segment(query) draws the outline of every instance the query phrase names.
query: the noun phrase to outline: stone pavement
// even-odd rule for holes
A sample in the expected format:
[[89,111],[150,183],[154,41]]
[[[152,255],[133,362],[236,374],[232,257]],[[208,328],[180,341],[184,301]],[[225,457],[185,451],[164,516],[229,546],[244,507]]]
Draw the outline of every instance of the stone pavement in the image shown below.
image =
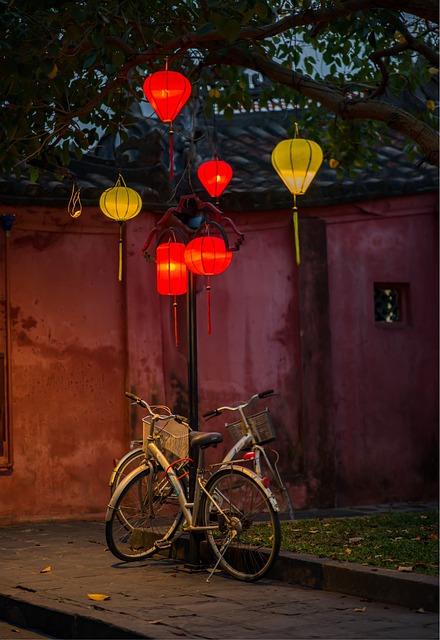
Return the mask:
[[[282,554],[270,578],[254,583],[243,583],[219,573],[206,582],[207,572],[189,572],[181,560],[159,557],[136,563],[119,563],[106,548],[103,521],[95,522],[54,522],[0,527],[0,618],[22,627],[35,628],[56,638],[153,638],[159,640],[179,637],[213,639],[267,638],[274,640],[292,638],[339,638],[354,639],[393,638],[419,640],[438,637],[438,579],[337,562],[304,555]],[[362,515],[362,509],[343,511],[297,513],[297,517],[320,517]],[[105,594],[110,598],[101,602],[90,599],[87,594]],[[13,637],[20,638],[19,628]]]

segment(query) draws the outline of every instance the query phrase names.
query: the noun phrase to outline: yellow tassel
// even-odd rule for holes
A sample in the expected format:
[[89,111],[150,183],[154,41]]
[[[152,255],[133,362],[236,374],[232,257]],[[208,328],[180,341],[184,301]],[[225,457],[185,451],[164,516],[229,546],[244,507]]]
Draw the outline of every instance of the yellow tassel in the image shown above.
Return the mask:
[[120,223],[119,245],[119,259],[118,280],[122,282],[122,269],[123,249],[122,226],[122,223]]
[[295,241],[296,262],[298,266],[300,263],[300,250],[299,239],[298,216],[298,210],[296,206],[294,206],[293,211],[294,236],[295,240]]

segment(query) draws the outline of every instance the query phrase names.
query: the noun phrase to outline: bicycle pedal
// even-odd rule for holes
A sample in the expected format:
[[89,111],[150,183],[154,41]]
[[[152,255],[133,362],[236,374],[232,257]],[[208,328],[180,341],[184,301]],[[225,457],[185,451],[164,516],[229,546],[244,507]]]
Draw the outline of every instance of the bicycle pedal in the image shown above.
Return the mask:
[[155,547],[159,549],[159,550],[163,550],[171,547],[172,546],[172,542],[168,541],[159,540],[155,542]]

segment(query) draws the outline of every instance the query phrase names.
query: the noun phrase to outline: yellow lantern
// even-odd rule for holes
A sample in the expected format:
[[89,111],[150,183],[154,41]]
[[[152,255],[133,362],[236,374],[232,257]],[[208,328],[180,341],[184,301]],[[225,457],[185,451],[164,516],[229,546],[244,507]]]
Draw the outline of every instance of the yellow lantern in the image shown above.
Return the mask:
[[119,223],[120,227],[119,242],[119,263],[118,280],[122,281],[122,245],[123,241],[122,234],[122,228],[125,221],[134,217],[140,212],[142,205],[142,201],[138,193],[134,190],[127,187],[122,176],[119,174],[115,186],[104,191],[100,198],[99,205],[102,211],[106,216],[115,220]]
[[[322,163],[323,159],[323,155],[321,147],[314,141],[296,137],[292,139],[281,141],[273,150],[271,159],[274,167],[278,174],[294,197],[293,217],[295,238],[296,259],[298,265],[300,262],[299,238],[298,229],[298,210],[296,204],[296,196],[304,194],[314,178]],[[298,127],[296,123],[296,135],[298,132]]]

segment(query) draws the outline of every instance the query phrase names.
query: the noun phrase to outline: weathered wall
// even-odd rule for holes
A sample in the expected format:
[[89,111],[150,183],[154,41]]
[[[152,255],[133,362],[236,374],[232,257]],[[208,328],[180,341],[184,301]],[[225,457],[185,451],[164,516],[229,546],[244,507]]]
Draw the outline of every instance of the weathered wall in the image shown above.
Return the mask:
[[[331,373],[333,389],[334,407],[337,503],[343,505],[436,498],[438,487],[438,227],[437,197],[433,195],[362,203],[358,207],[334,208],[325,213],[327,225],[332,359]],[[393,283],[405,285],[403,322],[389,324],[374,322],[374,283]]]
[[[308,211],[301,221],[302,266],[295,266],[291,212],[240,213],[232,216],[246,239],[226,272],[212,279],[212,335],[207,334],[205,279],[197,278],[199,393],[199,413],[271,387],[278,393],[255,408],[270,407],[278,436],[281,465],[296,507],[425,499],[436,496],[437,477],[436,454],[438,377],[438,316],[436,196],[367,203],[362,213],[360,205]],[[144,261],[140,251],[158,216],[145,211],[126,224],[124,282],[117,280],[118,226],[91,207],[77,220],[71,220],[64,210],[1,207],[0,213],[15,213],[16,221],[10,235],[11,373],[14,467],[0,474],[0,521],[54,517],[100,516],[106,508],[112,460],[127,451],[131,439],[141,436],[142,409],[130,406],[124,395],[126,388],[157,403],[168,403],[182,413],[188,413],[186,307],[185,296],[179,297],[179,347],[174,344],[172,300],[156,294],[154,263]],[[403,327],[377,327],[373,314],[373,282],[406,282],[409,286],[409,321]],[[199,426],[203,430],[222,430],[226,436],[225,444],[210,455],[217,458],[230,443],[223,424],[232,419],[226,415]],[[0,231],[0,297],[4,307],[4,234]],[[2,313],[0,350],[5,351],[5,327]]]

